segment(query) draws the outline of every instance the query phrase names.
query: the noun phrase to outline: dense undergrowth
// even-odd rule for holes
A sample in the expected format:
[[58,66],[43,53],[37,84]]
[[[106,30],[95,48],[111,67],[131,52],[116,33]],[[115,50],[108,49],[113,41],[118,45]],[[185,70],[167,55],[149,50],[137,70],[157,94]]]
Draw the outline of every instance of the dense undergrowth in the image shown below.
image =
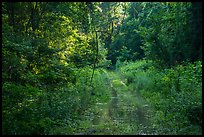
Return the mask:
[[[98,101],[105,102],[109,98],[108,90],[103,82],[106,81],[106,71],[101,69],[96,70],[92,83],[90,83],[90,78],[92,74],[92,69],[88,68],[76,69],[73,73],[73,75],[76,75],[76,83],[69,82],[59,85],[51,86],[41,84],[41,86],[38,86],[26,84],[27,85],[16,84],[9,82],[4,82],[2,87],[3,93],[2,100],[3,104],[3,119],[2,128],[3,134],[68,134],[73,134],[75,129],[77,128],[78,122],[84,117],[82,117],[86,109],[93,105]],[[32,74],[32,76],[37,82],[39,79],[38,75]],[[56,77],[56,75],[52,77]]]
[[202,31],[202,13],[202,3],[198,2],[104,2],[15,2],[2,2],[2,134],[7,135],[14,135],[35,134],[39,135],[74,134],[144,134],[201,134],[202,114],[202,98],[201,94],[202,84]]
[[[65,83],[60,86],[38,86],[26,84],[27,85],[16,84],[9,82],[3,82],[3,114],[3,121],[2,126],[3,134],[74,134],[84,130],[93,123],[95,113],[99,113],[100,108],[96,108],[96,103],[106,103],[110,101],[112,86],[120,95],[124,95],[120,99],[124,101],[119,103],[120,108],[115,110],[114,114],[118,119],[127,117],[124,111],[128,108],[128,111],[136,109],[142,105],[137,96],[141,96],[151,109],[150,109],[148,113],[149,128],[153,134],[201,134],[202,116],[202,79],[202,65],[200,61],[179,65],[173,68],[163,69],[163,70],[153,67],[151,61],[143,60],[135,62],[117,62],[116,71],[110,72],[104,69],[99,69],[95,70],[94,77],[91,82],[92,69],[88,67],[74,70],[73,74],[76,78],[74,83],[69,82]],[[108,118],[104,118],[104,122],[97,127],[102,129],[107,128],[113,131],[109,134],[133,134],[141,127],[133,122],[131,128],[129,123],[115,123]],[[33,76],[37,80],[39,76]]]
[[202,122],[202,65],[200,60],[194,63],[188,63],[181,65],[176,66],[173,68],[163,69],[163,70],[153,67],[152,62],[146,60],[142,60],[137,62],[125,63],[118,62],[118,71],[126,80],[128,85],[131,85],[135,90],[135,94],[138,92],[150,105],[154,114],[150,117],[152,129],[156,129],[155,130],[157,134],[202,134],[202,128],[201,130]]

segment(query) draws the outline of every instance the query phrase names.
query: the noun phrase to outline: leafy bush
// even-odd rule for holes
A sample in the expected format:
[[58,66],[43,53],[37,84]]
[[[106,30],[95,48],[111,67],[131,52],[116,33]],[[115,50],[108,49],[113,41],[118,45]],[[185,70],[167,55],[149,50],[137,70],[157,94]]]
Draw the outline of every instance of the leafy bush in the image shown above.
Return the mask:
[[[41,115],[39,115],[40,111],[38,108],[39,104],[40,106],[38,98],[43,95],[43,91],[37,88],[30,86],[25,87],[25,86],[18,85],[11,83],[4,83],[2,88],[3,92],[2,100],[3,104],[3,118],[4,120],[2,124],[3,124],[3,134],[29,134],[33,132],[35,132],[33,128],[33,127],[37,126],[38,122],[37,121],[41,119]],[[31,124],[32,126],[29,125]]]
[[146,100],[154,109],[155,113],[152,119],[152,126],[157,129],[158,134],[178,134],[190,125],[194,126],[201,125],[202,117],[201,118],[202,112],[202,98],[201,93],[202,85],[201,81],[202,75],[202,65],[200,61],[193,63],[188,63],[179,65],[169,69],[160,70],[150,66],[151,63],[145,63],[148,62],[144,60],[133,63],[123,64],[122,63],[118,69],[121,73],[126,79],[132,79],[131,83],[135,88],[135,92],[141,93],[141,94]]
[[[201,68],[202,66],[199,61],[195,63],[190,63],[186,66],[182,65],[176,66],[175,68],[167,69],[163,71],[160,72],[160,76],[156,78],[157,83],[155,84],[155,88],[149,88],[149,92],[147,93],[142,94],[146,96],[147,96],[149,102],[155,106],[155,109],[158,110],[163,111],[165,115],[165,119],[167,120],[167,123],[171,123],[168,127],[174,129],[174,131],[169,131],[169,133],[174,132],[175,132],[175,134],[181,130],[181,129],[185,128],[190,124],[200,124],[202,120],[200,116],[202,112],[201,111],[202,109],[201,104],[202,100],[201,93]],[[150,92],[158,92],[156,93],[163,95],[157,99],[154,99],[154,95]],[[194,111],[194,117],[192,121],[191,117],[192,119],[192,111],[190,111],[195,109],[193,108],[197,108],[195,113]],[[177,125],[177,128],[175,128],[175,125]],[[198,116],[195,115],[197,112]],[[196,72],[195,68],[197,68]],[[194,122],[197,121],[197,123]]]

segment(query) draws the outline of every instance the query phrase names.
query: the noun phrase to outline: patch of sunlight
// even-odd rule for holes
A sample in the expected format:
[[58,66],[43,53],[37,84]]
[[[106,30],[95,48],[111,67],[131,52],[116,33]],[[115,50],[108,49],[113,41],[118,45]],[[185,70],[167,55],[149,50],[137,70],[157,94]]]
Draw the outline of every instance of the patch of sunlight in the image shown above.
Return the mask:
[[[117,89],[120,88],[123,90],[125,90],[126,87],[127,88],[126,84],[122,81],[120,80],[112,80],[112,84],[111,84],[113,88]],[[123,89],[123,88],[124,88],[124,89]]]

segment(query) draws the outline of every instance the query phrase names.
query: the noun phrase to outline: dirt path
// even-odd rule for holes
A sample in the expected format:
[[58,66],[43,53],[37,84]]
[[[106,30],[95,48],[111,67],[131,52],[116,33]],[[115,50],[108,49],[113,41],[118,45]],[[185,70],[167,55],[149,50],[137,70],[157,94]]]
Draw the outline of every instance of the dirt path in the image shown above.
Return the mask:
[[133,89],[124,84],[126,83],[118,76],[116,75],[113,77],[109,77],[108,81],[110,88],[111,97],[109,101],[106,103],[99,103],[101,102],[96,103],[92,117],[90,118],[90,122],[88,126],[83,130],[84,131],[76,134],[83,135],[117,135],[124,134],[141,135],[150,134],[148,130],[149,130],[148,127],[150,123],[148,116],[149,105],[145,103],[145,100]]

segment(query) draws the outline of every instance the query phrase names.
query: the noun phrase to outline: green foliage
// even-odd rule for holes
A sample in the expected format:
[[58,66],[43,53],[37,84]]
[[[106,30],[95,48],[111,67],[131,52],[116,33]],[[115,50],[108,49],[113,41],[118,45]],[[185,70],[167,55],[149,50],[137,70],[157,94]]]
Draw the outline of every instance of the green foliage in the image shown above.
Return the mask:
[[119,70],[128,80],[132,75],[132,85],[134,82],[136,91],[142,94],[141,95],[145,97],[147,102],[155,109],[155,115],[153,115],[153,122],[152,126],[157,129],[158,134],[179,134],[185,130],[186,134],[192,134],[186,130],[190,124],[194,129],[194,126],[201,125],[202,117],[201,119],[202,109],[201,105],[202,100],[201,91],[202,88],[201,83],[202,69],[201,71],[202,65],[200,61],[193,63],[189,63],[182,65],[175,66],[174,68],[162,70],[157,70],[151,67],[147,67],[147,69],[138,69],[143,68],[147,65],[144,61],[140,61],[135,63],[130,63],[121,67]]
[[[36,122],[42,118],[38,113],[40,113],[40,111],[38,108],[39,104],[40,106],[38,98],[43,96],[43,91],[37,88],[35,88],[31,86],[27,86],[25,87],[20,85],[16,85],[11,83],[4,83],[3,86],[3,95],[2,99],[3,105],[3,120],[4,118],[3,125],[3,134],[30,134],[39,131],[35,131],[39,129],[32,127],[37,127]],[[34,124],[33,125],[34,120],[36,123]]]
[[[136,62],[122,63],[118,64],[118,70],[121,75],[126,79],[127,84],[134,89],[134,94],[141,94],[154,110],[154,114],[149,113],[153,116],[149,119],[152,121],[151,127],[156,130],[157,134],[196,134],[200,133],[200,128],[196,125],[201,125],[202,117],[201,118],[202,112],[202,100],[201,91],[202,87],[201,83],[202,69],[201,71],[202,65],[200,60],[194,63],[186,63],[182,65],[178,65],[173,68],[169,69],[159,70],[153,67],[151,61],[142,60]],[[191,129],[197,127],[196,132],[191,131]]]
[[[192,44],[193,40],[188,38],[193,35],[191,25],[193,25],[194,20],[190,21],[190,16],[195,16],[193,12],[190,9],[192,5],[189,3],[183,4],[185,3],[173,3],[169,4],[159,3],[145,3],[146,6],[142,9],[144,14],[140,18],[144,20],[143,24],[135,31],[142,37],[143,44],[142,48],[145,52],[146,57],[153,60],[159,64],[159,65],[164,67],[169,66],[174,66],[183,61],[188,60],[194,61],[195,55],[193,55],[196,51],[200,55],[199,51],[201,47],[199,45],[196,50],[192,50],[196,43]],[[195,10],[201,10],[198,6]],[[198,28],[199,24],[196,23]],[[145,14],[149,14],[146,17]],[[197,41],[200,43],[200,40]],[[196,30],[197,32],[200,30]]]
[[[137,2],[128,3],[120,2],[83,2],[79,3],[73,2],[69,3],[59,2],[20,2],[12,3],[3,1],[2,6],[2,109],[3,118],[2,125],[3,134],[15,134],[19,135],[24,134],[75,134],[80,126],[87,128],[88,124],[95,124],[103,120],[109,123],[99,124],[98,128],[102,130],[108,126],[108,132],[111,134],[134,133],[142,127],[138,125],[129,125],[129,123],[134,124],[134,118],[140,121],[139,115],[135,118],[133,113],[138,113],[139,110],[143,111],[142,105],[145,101],[138,96],[142,95],[151,106],[153,115],[151,119],[152,129],[157,129],[158,134],[193,134],[194,128],[196,133],[200,133],[199,129],[202,119],[201,101],[202,77],[201,49],[202,41],[201,35],[202,22],[201,15],[202,4],[198,3],[171,3],[167,2],[161,3]],[[106,103],[111,100],[110,108],[115,108],[110,113],[114,112],[113,117],[106,115],[111,115],[107,110],[103,112],[98,105]],[[119,119],[129,117],[133,118],[124,122],[111,120],[114,117]],[[117,99],[112,99],[113,95],[120,93],[122,102],[118,103]],[[102,120],[96,115],[103,114],[106,116]],[[106,68],[116,68],[115,71],[107,71]],[[118,110],[117,103],[121,106]],[[125,114],[126,110],[130,111]]]
[[[114,38],[111,44],[108,58],[112,60],[114,66],[118,58],[123,61],[126,60],[135,60],[140,59],[144,57],[148,59],[154,60],[157,65],[161,67],[167,67],[176,65],[186,60],[195,61],[201,58],[201,43],[201,35],[197,38],[197,42],[195,42],[195,34],[201,34],[199,31],[201,30],[200,24],[202,21],[199,16],[196,20],[194,17],[199,15],[194,13],[196,11],[200,11],[201,7],[197,4],[185,3],[181,2],[177,3],[155,3],[141,2],[136,3],[128,3],[127,9],[128,15],[125,19],[118,34]],[[190,39],[189,35],[190,36],[194,39]]]

